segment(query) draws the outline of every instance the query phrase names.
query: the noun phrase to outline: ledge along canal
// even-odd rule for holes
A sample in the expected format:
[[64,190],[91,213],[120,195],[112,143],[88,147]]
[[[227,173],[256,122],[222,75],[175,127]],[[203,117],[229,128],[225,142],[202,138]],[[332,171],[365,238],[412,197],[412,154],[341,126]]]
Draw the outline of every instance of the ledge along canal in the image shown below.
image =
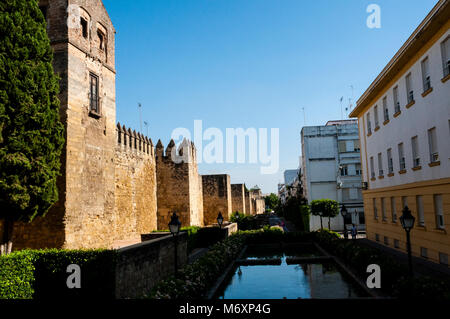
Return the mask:
[[248,246],[243,256],[238,259],[214,294],[214,298],[223,299],[309,299],[313,298],[330,299],[363,298],[371,297],[360,284],[356,281],[329,256],[322,254],[314,244],[303,244],[265,245],[258,245]]

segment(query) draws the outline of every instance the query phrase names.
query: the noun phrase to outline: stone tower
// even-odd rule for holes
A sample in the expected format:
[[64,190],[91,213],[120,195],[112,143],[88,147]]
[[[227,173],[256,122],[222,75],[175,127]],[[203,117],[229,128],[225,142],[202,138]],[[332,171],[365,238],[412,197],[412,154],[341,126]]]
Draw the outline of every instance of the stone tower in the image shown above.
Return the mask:
[[48,33],[54,53],[54,72],[60,76],[60,116],[65,128],[65,137],[66,141],[62,157],[61,175],[58,180],[59,202],[51,208],[44,218],[37,218],[32,224],[18,224],[13,235],[14,249],[52,247],[63,248],[108,247],[111,239],[105,236],[114,221],[114,155],[116,136],[115,72],[114,47],[115,30],[101,0],[41,0],[39,5],[46,18]]
[[218,174],[216,175],[202,175],[203,193],[204,221],[205,225],[211,225],[217,223],[217,217],[219,212],[221,213],[225,221],[229,221],[232,213],[232,196],[231,191],[230,176],[226,174]]
[[167,229],[172,213],[176,212],[183,226],[203,226],[203,199],[201,177],[198,173],[198,168],[196,160],[196,149],[193,143],[185,139],[181,144],[178,149],[172,139],[164,152],[164,147],[160,139],[156,146],[156,165],[157,187],[157,217],[158,229],[162,230]]

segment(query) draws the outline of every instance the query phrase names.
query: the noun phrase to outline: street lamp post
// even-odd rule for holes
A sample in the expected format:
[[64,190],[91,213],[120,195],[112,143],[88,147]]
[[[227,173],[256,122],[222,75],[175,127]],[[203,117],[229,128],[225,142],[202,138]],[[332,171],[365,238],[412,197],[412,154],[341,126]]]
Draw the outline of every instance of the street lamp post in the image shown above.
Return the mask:
[[346,239],[348,239],[348,236],[346,227],[346,223],[345,218],[347,214],[347,209],[343,203],[341,210],[341,215],[343,216],[343,220],[344,232],[343,232],[345,240]]
[[407,206],[405,206],[402,212],[403,213],[401,217],[399,218],[402,226],[406,232],[407,238],[407,248],[408,256],[409,274],[412,278],[413,276],[412,260],[411,251],[410,231],[414,226],[415,218],[411,213],[411,212]]
[[181,223],[178,218],[178,217],[174,211],[169,224],[168,223],[169,229],[174,238],[175,244],[175,250],[174,254],[175,260],[174,264],[175,268],[175,277],[177,274],[178,269],[178,265],[177,250],[178,242],[177,238],[181,227]]
[[219,225],[219,226],[221,229],[224,219],[220,211],[217,218],[217,221]]

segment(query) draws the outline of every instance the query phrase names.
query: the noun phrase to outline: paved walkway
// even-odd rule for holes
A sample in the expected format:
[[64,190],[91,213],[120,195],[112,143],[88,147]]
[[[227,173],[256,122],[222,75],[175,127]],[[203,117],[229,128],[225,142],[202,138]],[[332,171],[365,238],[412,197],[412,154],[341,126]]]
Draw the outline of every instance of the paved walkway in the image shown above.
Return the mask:
[[[416,275],[423,276],[431,276],[439,278],[444,276],[450,279],[450,268],[447,266],[439,264],[426,260],[422,258],[412,256],[413,266],[413,270]],[[358,242],[365,245],[376,248],[393,257],[399,262],[407,266],[408,264],[408,258],[407,254],[400,251],[375,242],[367,239],[359,239]]]

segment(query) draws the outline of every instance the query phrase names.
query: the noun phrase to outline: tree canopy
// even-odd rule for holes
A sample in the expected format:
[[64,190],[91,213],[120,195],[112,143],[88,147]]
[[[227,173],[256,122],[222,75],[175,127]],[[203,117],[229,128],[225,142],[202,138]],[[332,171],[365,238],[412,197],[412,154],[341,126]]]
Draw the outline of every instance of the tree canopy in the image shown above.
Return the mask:
[[46,22],[36,0],[1,0],[0,5],[0,32],[2,40],[0,42],[0,218],[31,221],[36,216],[45,214],[58,198],[56,181],[60,168],[60,157],[64,142],[63,127],[59,117],[59,104],[58,96],[59,90],[58,79],[53,70],[52,63],[53,55],[46,29]]

